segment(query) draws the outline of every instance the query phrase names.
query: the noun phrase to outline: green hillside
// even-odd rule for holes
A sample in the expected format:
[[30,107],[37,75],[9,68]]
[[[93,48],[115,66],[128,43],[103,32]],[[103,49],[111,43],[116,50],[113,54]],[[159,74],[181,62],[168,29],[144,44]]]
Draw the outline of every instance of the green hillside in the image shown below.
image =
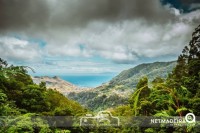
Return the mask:
[[131,68],[127,70],[122,71],[120,74],[115,77],[110,81],[109,86],[122,85],[126,85],[128,87],[136,87],[137,84],[139,80],[142,76],[147,76],[149,79],[151,81],[157,77],[166,78],[167,76],[172,70],[176,65],[176,61],[171,61],[173,62],[161,62],[147,63],[141,64],[133,68]]

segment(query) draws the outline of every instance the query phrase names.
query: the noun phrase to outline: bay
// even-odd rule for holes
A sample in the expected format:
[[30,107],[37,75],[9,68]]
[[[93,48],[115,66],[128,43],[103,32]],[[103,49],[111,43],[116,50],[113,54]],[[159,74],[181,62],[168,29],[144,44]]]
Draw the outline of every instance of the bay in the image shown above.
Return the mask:
[[59,76],[60,78],[73,84],[81,87],[93,87],[91,88],[97,87],[103,84],[104,83],[108,82],[115,76],[113,75],[67,75],[65,76]]

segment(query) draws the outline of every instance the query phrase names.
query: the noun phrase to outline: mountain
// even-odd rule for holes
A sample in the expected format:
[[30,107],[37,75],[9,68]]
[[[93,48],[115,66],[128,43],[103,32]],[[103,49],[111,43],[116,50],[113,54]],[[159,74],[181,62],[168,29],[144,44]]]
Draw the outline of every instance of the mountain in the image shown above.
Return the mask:
[[142,76],[147,76],[149,80],[150,81],[151,81],[157,77],[166,78],[167,76],[172,70],[176,65],[176,61],[171,61],[173,62],[161,62],[147,63],[141,64],[133,68],[131,68],[127,70],[122,71],[121,73],[112,79],[109,83],[110,87],[112,87],[118,85],[124,85],[128,87],[136,87],[137,84],[139,80]]
[[79,93],[75,93],[73,92],[68,94],[67,96],[72,99],[77,101],[88,108],[94,111],[102,110],[107,108],[111,108],[115,107],[119,105],[127,104],[128,100],[128,97],[133,93],[138,82],[141,77],[146,76],[147,76],[150,82],[154,80],[157,77],[166,78],[167,76],[173,69],[176,65],[176,61],[171,61],[173,62],[161,62],[147,63],[141,64],[135,67],[123,71],[118,75],[112,79],[112,80],[105,84],[95,88],[88,91],[83,91]]
[[65,95],[67,95],[69,93],[74,92],[78,93],[82,91],[84,91],[89,89],[91,88],[81,88],[75,85],[74,85],[71,83],[64,80],[63,80],[57,76],[51,77],[47,76],[43,76],[39,77],[40,76],[36,76],[32,77],[34,83],[39,84],[42,82],[45,82],[46,83],[46,87],[48,88],[55,89],[61,93]]

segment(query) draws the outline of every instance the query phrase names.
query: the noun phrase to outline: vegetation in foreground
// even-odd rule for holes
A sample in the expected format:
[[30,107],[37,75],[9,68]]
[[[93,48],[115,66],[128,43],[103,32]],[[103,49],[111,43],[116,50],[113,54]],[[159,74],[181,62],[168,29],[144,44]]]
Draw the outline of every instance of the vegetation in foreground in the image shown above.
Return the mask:
[[[14,133],[21,132],[53,132],[57,131],[58,132],[63,129],[57,128],[55,123],[55,127],[50,127],[47,121],[40,119],[40,117],[33,122],[30,117],[39,116],[80,116],[84,115],[87,110],[83,108],[80,104],[74,101],[70,100],[56,90],[47,89],[44,82],[42,82],[38,85],[34,84],[31,78],[27,73],[27,68],[20,66],[8,66],[7,62],[1,59],[0,60],[0,113],[1,119],[0,132]],[[71,129],[66,128],[64,132],[70,132]],[[67,126],[72,127],[74,123],[69,123],[72,124]]]

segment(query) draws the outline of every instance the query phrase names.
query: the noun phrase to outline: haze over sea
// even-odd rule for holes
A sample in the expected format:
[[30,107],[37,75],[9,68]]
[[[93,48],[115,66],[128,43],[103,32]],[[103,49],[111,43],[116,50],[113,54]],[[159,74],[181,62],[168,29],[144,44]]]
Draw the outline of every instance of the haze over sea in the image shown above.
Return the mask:
[[91,88],[96,87],[102,85],[102,84],[107,82],[111,80],[115,75],[113,74],[106,75],[108,74],[104,75],[73,75],[59,76],[60,78],[73,84],[81,87],[93,87]]

